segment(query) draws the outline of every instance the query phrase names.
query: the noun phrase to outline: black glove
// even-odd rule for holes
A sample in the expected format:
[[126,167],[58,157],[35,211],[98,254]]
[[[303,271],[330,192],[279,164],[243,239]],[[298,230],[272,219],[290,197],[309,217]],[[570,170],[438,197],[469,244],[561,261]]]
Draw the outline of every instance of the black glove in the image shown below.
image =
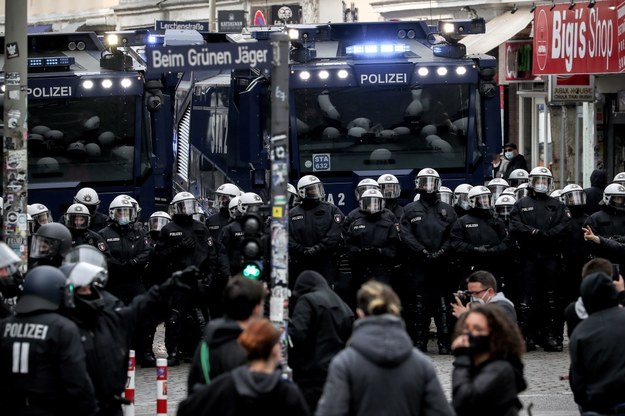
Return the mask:
[[367,255],[381,255],[382,251],[381,248],[378,248],[372,247],[370,248],[366,248],[362,250],[362,254]]
[[431,254],[430,258],[433,259],[437,259],[441,257],[445,252],[445,250],[441,249]]
[[183,283],[175,272],[170,278],[160,285],[160,290],[169,295],[177,291],[189,292],[193,290],[191,286]]
[[310,256],[314,256],[319,253],[320,249],[320,247],[318,246],[311,246],[313,247],[306,248],[304,252],[305,255]]
[[473,249],[476,253],[481,254],[486,254],[490,251],[489,250],[486,246],[480,246],[478,247],[474,247]]
[[189,266],[182,270],[176,272],[171,276],[176,278],[180,280],[183,284],[190,285],[197,285],[197,282],[203,277],[199,270],[196,266]]
[[545,231],[538,229],[534,229],[531,234],[537,238],[543,239],[547,237],[547,235]]
[[195,248],[195,240],[191,237],[187,237],[183,239],[181,243],[181,246],[188,249],[191,249]]
[[431,257],[431,253],[426,249],[424,249],[421,251],[421,255],[422,254],[425,259],[426,257],[426,259]]

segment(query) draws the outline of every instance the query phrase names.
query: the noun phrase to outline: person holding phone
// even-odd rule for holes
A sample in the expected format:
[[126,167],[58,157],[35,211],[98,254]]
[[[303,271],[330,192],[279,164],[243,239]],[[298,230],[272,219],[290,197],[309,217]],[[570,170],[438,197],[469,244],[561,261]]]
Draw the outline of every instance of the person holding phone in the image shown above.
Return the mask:
[[474,307],[460,317],[455,327],[455,338],[451,345],[455,358],[452,376],[452,402],[457,416],[472,415],[517,415],[522,405],[518,398],[518,394],[527,388],[523,373],[522,355],[525,351],[524,339],[519,329],[498,306],[487,304]]

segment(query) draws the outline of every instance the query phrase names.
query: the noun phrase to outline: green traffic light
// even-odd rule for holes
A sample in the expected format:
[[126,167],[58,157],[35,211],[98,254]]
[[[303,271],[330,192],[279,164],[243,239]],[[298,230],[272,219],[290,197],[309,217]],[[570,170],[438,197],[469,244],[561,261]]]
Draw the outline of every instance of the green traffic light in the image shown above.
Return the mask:
[[242,273],[244,277],[248,278],[252,278],[254,279],[259,277],[261,273],[261,272],[260,268],[256,265],[252,264],[247,264],[244,269]]

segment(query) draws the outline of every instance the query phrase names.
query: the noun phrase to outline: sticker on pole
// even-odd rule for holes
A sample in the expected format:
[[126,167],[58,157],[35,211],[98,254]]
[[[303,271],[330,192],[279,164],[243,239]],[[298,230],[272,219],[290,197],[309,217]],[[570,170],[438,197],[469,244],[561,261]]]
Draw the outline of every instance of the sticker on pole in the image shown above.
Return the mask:
[[314,154],[313,157],[313,171],[329,171],[331,168],[331,160],[329,152],[324,154]]

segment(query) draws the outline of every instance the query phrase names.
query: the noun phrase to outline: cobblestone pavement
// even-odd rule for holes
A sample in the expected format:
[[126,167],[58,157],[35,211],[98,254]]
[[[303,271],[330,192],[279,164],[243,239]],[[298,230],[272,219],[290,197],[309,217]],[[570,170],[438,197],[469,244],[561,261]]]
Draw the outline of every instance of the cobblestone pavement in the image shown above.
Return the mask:
[[[565,342],[565,350],[560,353],[547,353],[540,350],[528,353],[524,357],[525,375],[529,388],[521,394],[520,398],[524,405],[521,415],[531,415],[527,411],[528,406],[532,403],[531,416],[568,416],[579,415],[567,380],[560,380],[561,376],[568,374],[569,361],[568,350]],[[156,415],[156,374],[155,369],[146,369],[138,368],[136,374],[136,398],[135,415],[139,416]],[[184,399],[187,394],[186,382],[189,368],[188,363],[168,369],[168,415],[175,415],[178,402]],[[430,356],[435,366],[440,381],[449,399],[451,392],[451,376],[453,356],[441,356],[430,353],[436,351],[436,344],[433,340],[429,346]],[[155,351],[158,357],[163,358],[167,357],[163,342],[163,329],[161,325],[157,332],[155,343]]]

